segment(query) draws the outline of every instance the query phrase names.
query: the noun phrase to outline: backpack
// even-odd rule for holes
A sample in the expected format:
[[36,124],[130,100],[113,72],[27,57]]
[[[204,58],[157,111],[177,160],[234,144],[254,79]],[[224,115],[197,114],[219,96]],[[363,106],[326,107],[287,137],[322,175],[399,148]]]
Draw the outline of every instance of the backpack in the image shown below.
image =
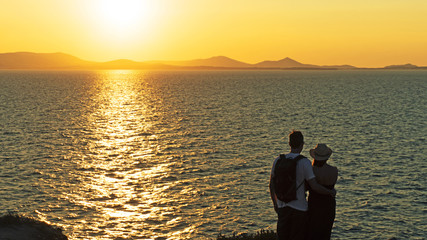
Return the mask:
[[275,165],[274,172],[273,183],[274,181],[274,190],[276,195],[278,199],[286,203],[297,199],[296,196],[296,192],[301,186],[304,181],[298,186],[296,182],[296,165],[299,160],[305,158],[303,155],[299,155],[293,159],[287,157],[283,154],[281,154]]

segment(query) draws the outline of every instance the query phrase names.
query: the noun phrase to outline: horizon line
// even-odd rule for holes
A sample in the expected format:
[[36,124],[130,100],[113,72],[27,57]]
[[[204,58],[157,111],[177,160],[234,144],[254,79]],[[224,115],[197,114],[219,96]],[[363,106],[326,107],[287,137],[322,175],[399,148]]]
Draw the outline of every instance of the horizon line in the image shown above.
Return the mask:
[[[125,61],[131,62],[127,64],[152,64],[163,65],[163,67],[190,67],[221,68],[246,69],[300,69],[298,68],[307,69],[312,68],[317,69],[334,68],[343,69],[341,68],[354,69],[387,69],[391,68],[418,69],[422,69],[427,68],[427,66],[418,66],[410,63],[389,65],[382,67],[359,67],[347,64],[322,65],[308,64],[302,63],[289,57],[282,58],[278,60],[263,60],[256,63],[249,63],[231,58],[224,55],[218,55],[205,58],[199,58],[187,60],[145,60],[141,61],[125,58],[121,58],[105,61],[96,61],[86,60],[71,54],[63,52],[43,52],[17,51],[15,52],[6,52],[0,53],[0,55],[26,54],[43,55],[52,55],[59,54],[68,56],[89,64],[114,64],[114,62]],[[197,65],[191,65],[190,62],[216,61],[214,60],[219,60],[228,61],[228,63],[219,63],[217,62],[211,66],[212,63]],[[58,67],[39,66],[34,69],[58,69]],[[11,66],[4,68],[0,63],[0,69],[18,69]],[[148,66],[132,66],[136,69],[140,69]],[[288,66],[283,65],[278,67],[279,63],[286,64],[285,61],[287,61]],[[123,66],[127,69],[134,69],[130,66]],[[89,66],[79,66],[85,69]],[[64,66],[62,67],[69,68],[74,66]],[[110,69],[116,69],[114,66]],[[28,69],[27,67],[22,69]],[[104,65],[103,69],[106,68]]]

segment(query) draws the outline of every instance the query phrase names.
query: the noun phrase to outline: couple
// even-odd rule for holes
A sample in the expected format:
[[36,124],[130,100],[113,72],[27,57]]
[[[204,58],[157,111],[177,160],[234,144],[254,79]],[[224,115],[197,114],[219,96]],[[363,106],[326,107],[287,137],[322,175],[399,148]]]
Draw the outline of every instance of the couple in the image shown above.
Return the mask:
[[[324,144],[318,144],[315,148],[310,150],[310,155],[314,158],[313,164],[305,157],[297,161],[296,166],[296,199],[286,203],[278,199],[275,190],[275,184],[272,180],[275,176],[275,170],[276,164],[280,157],[274,160],[270,181],[270,194],[276,211],[278,215],[277,230],[278,239],[281,240],[285,239],[300,240],[306,239],[311,240],[330,239],[331,231],[335,216],[335,196],[336,192],[334,188],[338,176],[338,172],[337,168],[327,164],[326,161],[333,151]],[[298,131],[293,131],[289,136],[290,153],[286,154],[286,158],[296,158],[301,152],[304,145],[304,141],[302,133]],[[307,203],[305,192],[309,190],[309,197]]]

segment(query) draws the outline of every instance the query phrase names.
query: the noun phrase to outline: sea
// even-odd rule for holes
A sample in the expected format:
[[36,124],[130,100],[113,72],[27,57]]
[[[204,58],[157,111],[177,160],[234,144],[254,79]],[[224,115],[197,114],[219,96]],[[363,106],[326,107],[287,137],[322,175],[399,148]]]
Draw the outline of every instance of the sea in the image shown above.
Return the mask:
[[64,233],[71,239],[216,239],[220,234],[229,236],[266,230],[275,230],[277,218],[270,199],[268,187],[272,163],[278,155],[289,151],[288,135],[293,129],[302,131],[306,139],[302,154],[310,158],[309,150],[319,143],[326,143],[333,151],[329,164],[339,168],[336,216],[331,239],[427,239],[426,149],[427,123],[427,70],[319,70],[175,71],[116,70],[94,71],[23,71],[1,70],[0,75],[0,214],[13,213],[35,218],[62,228]]

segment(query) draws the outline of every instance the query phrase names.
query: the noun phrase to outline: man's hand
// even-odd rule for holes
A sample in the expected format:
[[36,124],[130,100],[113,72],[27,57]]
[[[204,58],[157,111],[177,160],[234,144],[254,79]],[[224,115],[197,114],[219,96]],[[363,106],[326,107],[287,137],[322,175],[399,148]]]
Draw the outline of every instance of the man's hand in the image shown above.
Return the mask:
[[336,190],[334,189],[329,189],[317,183],[316,179],[315,178],[311,178],[313,179],[308,180],[308,182],[311,188],[315,191],[320,194],[327,195],[332,195],[330,196],[335,197],[336,193]]
[[269,186],[271,199],[273,203],[275,212],[278,213],[278,209],[276,196],[274,190],[274,180],[273,182],[271,177],[270,180]]
[[333,189],[332,190],[332,194],[331,192],[332,197],[335,197],[336,196],[336,192],[335,188]]

